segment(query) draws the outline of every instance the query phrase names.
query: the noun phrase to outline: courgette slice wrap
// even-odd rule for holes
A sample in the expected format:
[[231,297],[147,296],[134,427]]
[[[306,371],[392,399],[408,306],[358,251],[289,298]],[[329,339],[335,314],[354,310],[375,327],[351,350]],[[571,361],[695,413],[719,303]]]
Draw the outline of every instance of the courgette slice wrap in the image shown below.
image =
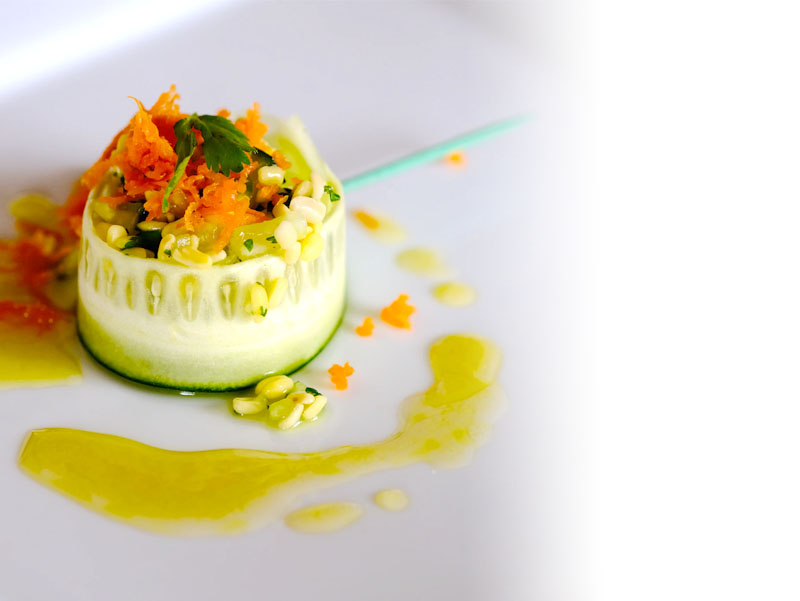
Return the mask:
[[[247,386],[268,375],[291,373],[312,359],[327,344],[341,321],[345,302],[345,208],[341,185],[317,151],[297,116],[284,121],[273,117],[265,117],[271,128],[265,140],[284,154],[293,165],[287,174],[305,179],[312,171],[320,175],[342,198],[331,203],[323,221],[314,228],[325,244],[318,258],[288,264],[281,255],[267,254],[238,262],[199,269],[172,262],[123,254],[95,234],[91,207],[101,193],[93,189],[83,214],[79,276],[78,331],[84,346],[101,364],[128,378],[157,386],[202,391],[230,390]],[[288,285],[279,306],[271,307],[261,320],[254,320],[248,291],[256,282],[263,285],[284,277]]]

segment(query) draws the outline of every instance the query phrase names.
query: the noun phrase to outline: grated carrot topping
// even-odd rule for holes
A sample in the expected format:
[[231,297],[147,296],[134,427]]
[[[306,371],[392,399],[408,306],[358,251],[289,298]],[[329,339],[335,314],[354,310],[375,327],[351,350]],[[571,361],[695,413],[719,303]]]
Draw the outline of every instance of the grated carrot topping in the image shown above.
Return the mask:
[[235,126],[246,135],[251,145],[264,151],[270,153],[274,151],[264,142],[263,137],[268,130],[268,126],[260,120],[260,103],[254,102],[253,106],[247,110],[245,117],[240,118],[235,121]]
[[291,168],[292,164],[293,163],[289,162],[281,151],[276,149],[274,150],[272,155],[273,159],[278,167],[282,169],[287,170]]
[[397,328],[406,329],[410,329],[411,325],[409,318],[417,309],[413,306],[407,303],[409,297],[405,294],[400,294],[392,303],[381,310],[380,317],[384,322]]
[[371,317],[368,316],[364,319],[363,323],[355,328],[355,332],[362,337],[368,337],[372,335],[374,328],[374,323]]
[[354,370],[352,366],[351,367],[348,361],[343,365],[335,364],[329,368],[328,372],[332,383],[337,390],[344,390],[348,388],[348,383],[347,378],[353,374]]
[[380,221],[376,218],[368,213],[362,210],[356,210],[353,214],[354,216],[362,225],[368,229],[377,229],[380,225]]

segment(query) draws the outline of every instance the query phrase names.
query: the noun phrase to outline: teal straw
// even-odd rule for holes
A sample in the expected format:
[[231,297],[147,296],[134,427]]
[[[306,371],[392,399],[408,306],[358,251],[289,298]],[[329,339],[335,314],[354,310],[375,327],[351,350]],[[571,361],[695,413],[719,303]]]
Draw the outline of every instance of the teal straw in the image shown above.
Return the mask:
[[423,164],[440,159],[454,151],[459,150],[486,140],[516,127],[531,119],[527,114],[503,120],[466,133],[436,145],[343,180],[342,185],[347,192],[408,170]]

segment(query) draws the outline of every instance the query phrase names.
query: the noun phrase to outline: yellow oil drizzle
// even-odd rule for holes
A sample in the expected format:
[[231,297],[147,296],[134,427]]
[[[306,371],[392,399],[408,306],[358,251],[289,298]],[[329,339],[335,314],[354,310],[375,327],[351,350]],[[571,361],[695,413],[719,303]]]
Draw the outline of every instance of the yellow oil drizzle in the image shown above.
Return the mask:
[[185,452],[160,449],[118,436],[69,429],[51,428],[32,431],[24,442],[19,464],[31,477],[96,511],[144,529],[179,535],[221,534],[241,531],[261,526],[278,519],[299,495],[380,470],[424,461],[438,467],[456,467],[468,461],[474,449],[488,437],[492,418],[505,398],[495,381],[500,363],[500,353],[493,344],[471,335],[451,335],[440,340],[429,350],[434,383],[427,391],[409,398],[401,409],[399,430],[384,440],[363,446],[345,446],[315,453],[287,453],[233,449]]
[[284,519],[285,524],[294,530],[306,533],[326,533],[342,529],[357,521],[363,514],[364,510],[361,506],[353,503],[335,502],[306,507],[295,511],[287,515]]
[[447,282],[435,286],[433,290],[433,296],[441,303],[449,306],[458,307],[467,306],[474,303],[477,298],[477,294],[473,288],[466,284],[459,282]]
[[81,368],[78,356],[78,343],[73,324],[64,324],[51,331],[39,332],[35,329],[0,323],[0,389],[29,386],[59,385],[79,380],[81,373]]
[[434,278],[445,277],[450,273],[450,270],[440,255],[435,250],[421,247],[408,249],[399,253],[395,259],[396,264],[403,269],[415,274]]

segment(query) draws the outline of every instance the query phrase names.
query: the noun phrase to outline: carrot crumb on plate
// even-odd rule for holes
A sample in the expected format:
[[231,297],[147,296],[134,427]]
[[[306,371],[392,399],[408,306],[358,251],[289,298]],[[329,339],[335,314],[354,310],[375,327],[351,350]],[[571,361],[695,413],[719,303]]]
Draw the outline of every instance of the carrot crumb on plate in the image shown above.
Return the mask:
[[348,386],[347,378],[354,373],[353,367],[349,365],[349,361],[343,365],[335,364],[329,368],[328,372],[332,383],[337,390],[345,390]]
[[404,329],[411,329],[411,324],[409,320],[410,315],[416,311],[415,307],[407,303],[409,296],[406,294],[401,294],[389,305],[381,310],[380,316],[383,321],[394,327]]
[[458,168],[462,168],[466,166],[466,154],[462,151],[454,151],[446,156],[444,160],[447,165],[451,167]]
[[374,323],[371,317],[368,316],[364,319],[363,323],[355,328],[355,332],[362,337],[368,337],[372,335],[374,328]]

